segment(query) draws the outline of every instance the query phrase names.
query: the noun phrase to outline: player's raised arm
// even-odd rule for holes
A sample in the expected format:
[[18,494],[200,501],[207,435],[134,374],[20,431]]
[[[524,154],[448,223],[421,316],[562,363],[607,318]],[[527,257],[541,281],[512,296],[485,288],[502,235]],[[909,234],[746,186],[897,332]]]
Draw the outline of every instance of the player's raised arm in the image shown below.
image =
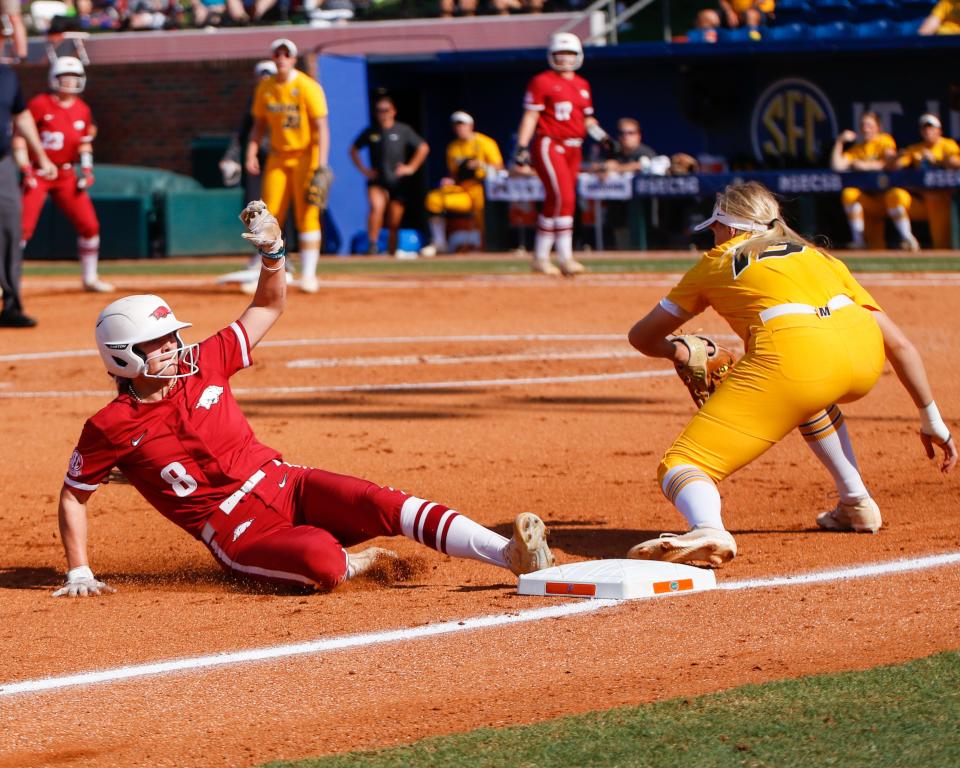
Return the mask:
[[112,587],[97,579],[90,568],[87,553],[87,519],[86,504],[92,492],[82,491],[64,484],[61,491],[58,509],[58,517],[60,533],[68,565],[68,569],[64,585],[52,593],[52,597],[81,597],[111,593],[115,591]]
[[282,314],[285,305],[286,281],[284,266],[285,250],[280,227],[276,219],[267,209],[262,200],[250,201],[239,217],[250,231],[241,235],[256,246],[261,259],[260,275],[255,294],[250,305],[239,320],[246,332],[251,348],[255,347]]

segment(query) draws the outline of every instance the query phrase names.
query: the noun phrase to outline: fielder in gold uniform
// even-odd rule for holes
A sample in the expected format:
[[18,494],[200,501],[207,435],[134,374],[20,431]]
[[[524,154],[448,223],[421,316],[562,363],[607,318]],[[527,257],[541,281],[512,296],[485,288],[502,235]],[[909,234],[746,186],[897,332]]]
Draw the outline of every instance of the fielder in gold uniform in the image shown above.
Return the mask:
[[269,211],[283,224],[291,201],[294,206],[300,248],[301,268],[301,290],[312,293],[318,289],[316,273],[321,237],[319,207],[307,203],[307,189],[318,167],[327,166],[329,155],[329,135],[327,102],[322,87],[308,75],[295,69],[297,47],[289,40],[281,38],[272,42],[273,59],[277,66],[277,74],[260,82],[256,89],[251,111],[254,123],[246,150],[246,165],[249,173],[256,175],[260,173],[257,151],[265,131],[269,131],[270,149],[263,171],[262,197]]
[[[912,231],[911,220],[924,220],[928,222],[933,246],[938,249],[948,249],[952,247],[951,204],[952,189],[928,189],[911,191],[895,188],[885,193],[885,203],[889,214],[902,239],[903,247],[912,251],[919,251],[919,244]],[[934,114],[923,114],[918,122],[922,141],[905,148],[891,165],[893,169],[960,168],[960,146],[952,139],[943,137],[941,121]]]
[[425,206],[430,216],[431,239],[434,252],[447,250],[445,217],[451,215],[472,215],[475,229],[484,235],[484,182],[488,169],[502,169],[504,165],[502,154],[495,140],[475,130],[473,117],[466,112],[456,111],[450,116],[451,125],[456,137],[447,147],[446,160],[449,177],[445,178],[439,188],[430,191],[426,197]]
[[960,34],[960,0],[940,0],[932,10],[930,14],[921,25],[919,31],[921,35],[944,34]]
[[719,197],[712,216],[696,229],[711,228],[717,243],[629,333],[630,343],[643,353],[685,364],[689,351],[666,335],[710,306],[723,317],[744,342],[746,353],[665,454],[657,472],[662,491],[684,516],[692,529],[684,535],[667,535],[632,547],[629,557],[680,562],[702,561],[717,566],[735,557],[737,544],[723,526],[717,482],[756,459],[796,427],[833,476],[841,499],[835,508],[816,519],[822,528],[876,532],[882,524],[879,509],[863,484],[837,403],[860,399],[874,386],[883,368],[886,351],[898,376],[920,410],[921,436],[931,456],[933,443],[944,450],[943,471],[950,471],[957,461],[957,449],[935,405],[923,364],[915,348],[841,262],[812,246],[783,223],[775,198],[760,183],[729,186]]
[[[871,111],[863,114],[860,123],[862,140],[844,150],[844,145],[856,141],[857,135],[851,130],[844,131],[837,138],[832,151],[831,166],[835,172],[856,171],[882,171],[892,158],[896,157],[897,144],[890,134],[882,132],[879,115]],[[883,192],[868,192],[852,187],[845,187],[841,194],[843,207],[847,217],[852,237],[851,248],[863,248],[865,244],[874,249],[885,248],[884,226],[886,215],[886,208]]]

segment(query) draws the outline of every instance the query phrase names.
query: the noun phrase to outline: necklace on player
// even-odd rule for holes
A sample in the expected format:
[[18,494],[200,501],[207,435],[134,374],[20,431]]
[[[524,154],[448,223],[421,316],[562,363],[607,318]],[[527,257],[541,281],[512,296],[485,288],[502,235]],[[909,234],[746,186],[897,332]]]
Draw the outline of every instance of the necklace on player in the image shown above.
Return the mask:
[[128,380],[127,385],[130,393],[136,401],[142,403],[144,402],[142,398],[136,390],[132,382],[133,381]]

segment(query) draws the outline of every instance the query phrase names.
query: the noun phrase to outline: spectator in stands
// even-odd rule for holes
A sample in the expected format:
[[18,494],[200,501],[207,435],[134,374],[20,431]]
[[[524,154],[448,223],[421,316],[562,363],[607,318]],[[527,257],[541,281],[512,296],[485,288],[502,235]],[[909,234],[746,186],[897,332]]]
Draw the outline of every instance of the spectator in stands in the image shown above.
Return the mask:
[[[933,247],[939,249],[949,249],[952,243],[951,218],[951,189],[928,189],[911,191],[895,188],[888,191],[885,196],[886,207],[901,237],[903,247],[914,252],[919,251],[919,244],[912,231],[911,220],[926,220],[929,226]],[[890,169],[960,168],[960,147],[953,139],[942,137],[942,123],[937,116],[927,113],[919,118],[919,130],[922,141],[907,147],[888,164]]]
[[[860,119],[860,142],[854,130],[845,130],[836,138],[831,155],[831,167],[835,172],[858,171],[880,171],[896,156],[896,143],[891,135],[882,131],[879,114],[868,110]],[[852,187],[845,187],[841,192],[842,204],[847,217],[851,233],[850,248],[861,249],[868,243],[870,248],[884,248],[884,225],[886,210],[883,192],[868,192]]]
[[126,20],[127,28],[134,30],[151,30],[170,29],[178,26],[179,5],[177,0],[132,0],[129,5]]
[[459,5],[460,15],[465,17],[476,16],[477,0],[441,0],[440,6],[441,10],[441,16],[445,18],[450,18],[454,16],[455,10],[455,6]]
[[717,31],[722,25],[720,15],[716,9],[712,8],[707,8],[699,11],[695,18],[694,29],[703,30],[705,34],[703,38],[704,42],[717,42]]
[[[419,171],[429,152],[429,146],[410,126],[396,120],[397,111],[393,99],[387,95],[379,95],[374,104],[376,125],[368,127],[357,136],[350,149],[350,156],[356,167],[367,179],[369,208],[368,223],[369,254],[378,253],[378,240],[385,221],[389,232],[388,251],[398,257],[405,255],[397,250],[399,230],[407,202],[413,194],[412,177]],[[368,147],[370,163],[369,168],[364,164],[359,151]]]
[[24,137],[37,160],[38,174],[51,180],[57,176],[57,169],[47,156],[40,139],[34,119],[25,102],[17,75],[9,65],[0,64],[0,289],[2,293],[2,311],[0,315],[0,327],[24,328],[36,326],[36,320],[24,314],[19,291],[22,265],[21,230],[21,199],[16,165],[11,155],[13,127]]
[[421,251],[421,255],[429,256],[448,251],[447,238],[447,216],[471,216],[475,230],[480,233],[481,244],[484,230],[484,180],[489,170],[499,170],[504,168],[503,158],[497,143],[487,135],[476,131],[473,117],[464,111],[455,111],[449,119],[455,138],[447,147],[446,160],[449,176],[443,179],[439,188],[428,193],[425,204],[430,216],[431,244]]
[[491,0],[493,8],[501,15],[508,15],[512,12],[523,12],[538,13],[543,12],[544,0]]
[[922,23],[919,29],[920,35],[947,34],[960,34],[960,0],[940,0],[933,9],[931,13]]
[[720,9],[726,25],[730,28],[736,28],[741,26],[756,27],[761,26],[773,13],[775,6],[775,0],[719,0]]
[[2,22],[2,37],[11,39],[14,56],[19,59],[27,57],[27,32],[22,17],[21,0],[0,0],[0,22]]
[[624,117],[619,120],[617,126],[617,139],[606,150],[606,157],[598,169],[607,172],[645,172],[649,170],[652,159],[657,156],[657,151],[642,142],[642,134],[640,122],[634,118]]

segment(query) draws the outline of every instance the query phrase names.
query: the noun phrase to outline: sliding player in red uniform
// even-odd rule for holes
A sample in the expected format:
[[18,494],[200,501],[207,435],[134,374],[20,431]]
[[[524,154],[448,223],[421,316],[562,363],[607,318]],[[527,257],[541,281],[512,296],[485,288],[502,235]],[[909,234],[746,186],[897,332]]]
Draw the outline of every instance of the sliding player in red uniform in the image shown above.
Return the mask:
[[231,392],[229,378],[252,363],[252,350],[282,314],[285,302],[284,248],[278,223],[262,201],[252,201],[240,216],[253,234],[244,235],[258,247],[262,263],[257,290],[251,303],[235,322],[198,344],[184,345],[179,332],[191,325],[178,320],[169,306],[156,295],[129,296],[113,302],[100,313],[96,328],[97,348],[119,394],[85,423],[60,493],[59,524],[68,566],[66,582],[54,595],[85,596],[114,590],[93,576],[87,556],[87,502],[115,466],[152,506],[174,523],[202,542],[225,570],[249,579],[328,590],[370,568],[378,557],[394,554],[377,546],[349,554],[345,548],[379,536],[405,536],[448,555],[475,559],[521,574],[554,565],[541,519],[532,513],[522,513],[515,518],[513,538],[507,539],[448,507],[364,480],[285,462],[278,451],[258,441]]
[[[48,80],[51,93],[37,95],[27,104],[37,125],[43,148],[58,170],[56,179],[42,178],[36,171],[35,159],[27,154],[26,144],[20,137],[15,142],[14,151],[23,176],[22,225],[24,247],[32,236],[48,194],[72,223],[78,234],[77,247],[82,269],[82,281],[85,290],[96,292],[111,292],[113,287],[99,279],[98,268],[100,225],[88,192],[94,182],[92,144],[97,130],[89,107],[78,95],[85,89],[86,79],[83,63],[75,57],[62,56],[52,64]],[[79,175],[73,168],[76,162],[81,166]]]
[[[545,187],[545,198],[538,221],[533,264],[533,271],[546,274],[571,276],[584,271],[584,266],[573,258],[572,240],[577,178],[582,158],[582,145],[586,134],[598,142],[608,144],[611,140],[593,115],[592,95],[588,81],[576,74],[583,62],[583,50],[579,37],[570,33],[559,33],[552,36],[548,50],[548,59],[551,69],[540,73],[530,81],[524,100],[524,112],[518,129],[517,146],[513,161],[516,166],[532,165]],[[550,253],[555,248],[558,267],[550,262]]]

